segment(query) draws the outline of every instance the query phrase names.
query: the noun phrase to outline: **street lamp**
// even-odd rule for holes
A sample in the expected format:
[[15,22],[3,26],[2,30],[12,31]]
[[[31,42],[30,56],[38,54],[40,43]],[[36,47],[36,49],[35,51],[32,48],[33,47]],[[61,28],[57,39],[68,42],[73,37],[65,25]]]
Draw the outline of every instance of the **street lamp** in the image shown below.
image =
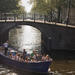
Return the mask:
[[67,14],[67,18],[66,27],[68,25],[70,20],[70,16],[71,4],[71,0],[68,0],[68,7]]
[[[35,23],[35,11],[36,9],[34,9],[34,21]],[[34,8],[35,8],[35,3],[36,5],[35,0],[34,1]]]

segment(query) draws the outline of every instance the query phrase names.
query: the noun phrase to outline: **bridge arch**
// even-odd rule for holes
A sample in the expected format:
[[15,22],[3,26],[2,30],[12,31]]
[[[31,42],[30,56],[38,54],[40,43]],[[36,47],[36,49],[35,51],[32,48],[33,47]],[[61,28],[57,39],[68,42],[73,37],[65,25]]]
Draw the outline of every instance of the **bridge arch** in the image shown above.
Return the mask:
[[3,35],[3,39],[1,35],[4,34],[5,32],[10,30],[12,28],[19,25],[29,25],[34,27],[40,30],[42,34],[42,38],[45,43],[46,47],[45,51],[46,50],[48,50],[50,53],[50,51],[54,51],[56,53],[58,51],[62,52],[62,51],[66,50],[65,51],[75,50],[75,34],[74,36],[75,32],[75,28],[68,27],[55,25],[53,24],[40,23],[36,22],[35,24],[35,22],[23,21],[25,22],[19,21],[15,22],[0,22],[0,36],[1,36],[0,39],[2,38],[3,40],[4,36]]

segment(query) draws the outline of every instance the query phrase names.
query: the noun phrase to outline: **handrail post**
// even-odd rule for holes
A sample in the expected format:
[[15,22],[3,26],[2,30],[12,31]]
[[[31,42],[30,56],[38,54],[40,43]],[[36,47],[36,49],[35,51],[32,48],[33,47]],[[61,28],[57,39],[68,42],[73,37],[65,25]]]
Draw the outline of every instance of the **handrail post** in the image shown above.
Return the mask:
[[24,12],[23,14],[23,23],[24,21]]
[[35,12],[34,14],[34,23],[35,21]]
[[2,20],[2,12],[0,12],[0,20]]
[[45,24],[45,19],[46,15],[44,15],[44,22]]
[[16,15],[14,13],[14,23],[16,20]]
[[4,15],[5,15],[5,23],[7,19],[7,17],[6,12]]
[[68,13],[67,17],[66,28],[67,26],[68,25],[70,20],[70,16],[71,6],[71,0],[68,0],[68,10],[67,14]]

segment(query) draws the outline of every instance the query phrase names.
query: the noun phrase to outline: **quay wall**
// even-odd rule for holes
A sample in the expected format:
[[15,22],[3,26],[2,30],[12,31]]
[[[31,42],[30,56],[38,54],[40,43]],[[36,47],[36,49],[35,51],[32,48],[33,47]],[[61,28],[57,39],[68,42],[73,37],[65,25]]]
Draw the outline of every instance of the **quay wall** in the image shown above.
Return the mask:
[[11,22],[12,23],[7,22],[9,23],[4,22],[0,22],[0,44],[1,44],[8,40],[8,38],[9,30],[14,27],[15,27],[15,23]]

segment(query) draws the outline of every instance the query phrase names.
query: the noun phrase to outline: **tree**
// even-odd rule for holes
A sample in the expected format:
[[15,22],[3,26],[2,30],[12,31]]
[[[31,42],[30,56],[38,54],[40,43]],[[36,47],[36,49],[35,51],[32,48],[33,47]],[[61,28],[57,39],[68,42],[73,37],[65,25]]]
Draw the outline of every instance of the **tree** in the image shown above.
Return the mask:
[[[56,0],[56,6],[55,6],[58,12],[58,22],[60,22],[60,19],[62,14],[63,8],[64,8],[68,9],[66,11],[69,9],[71,8],[75,8],[75,0],[60,0]],[[68,12],[69,13],[70,13],[70,11]],[[68,2],[70,1],[70,3]],[[67,12],[66,12],[66,13],[67,13]]]
[[45,14],[47,14],[48,9],[49,7],[45,1],[46,0],[31,0],[32,3],[33,1],[33,5],[32,12],[37,12]]
[[[50,14],[52,19],[53,15],[53,12],[58,14],[56,15],[57,17],[57,22],[61,22],[61,16],[63,12],[63,8],[69,9],[67,8],[69,8],[68,3],[69,0],[29,0],[31,1],[32,4],[33,2],[33,6],[32,10],[33,12],[37,12],[43,14],[50,16]],[[75,0],[70,0],[71,1],[70,6],[70,7],[75,8]],[[67,10],[66,9],[66,11],[67,11]]]
[[19,4],[20,0],[0,0],[0,12],[4,12],[3,13],[15,11],[23,10],[22,6],[20,5]]
[[[55,4],[54,0],[31,0],[31,4],[32,2],[33,4],[32,12],[35,12],[36,14],[36,12],[40,14],[44,14],[45,16],[46,21],[48,19],[50,21],[52,21],[53,12],[55,11]],[[49,17],[46,17],[47,16]]]

